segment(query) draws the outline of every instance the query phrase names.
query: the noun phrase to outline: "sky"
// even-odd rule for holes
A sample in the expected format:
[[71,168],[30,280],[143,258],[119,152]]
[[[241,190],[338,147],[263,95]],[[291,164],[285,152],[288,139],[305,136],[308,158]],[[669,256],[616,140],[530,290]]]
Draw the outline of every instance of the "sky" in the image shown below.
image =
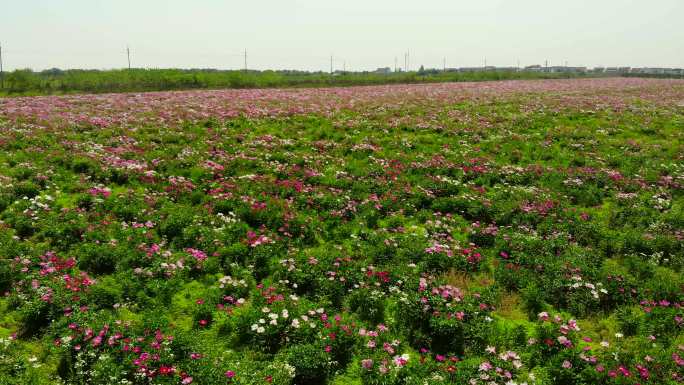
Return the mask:
[[247,49],[247,64],[250,69],[292,69],[329,71],[332,54],[334,69],[371,70],[381,67],[405,66],[404,54],[409,51],[409,69],[430,68],[457,67],[487,65],[508,66],[540,64],[581,66],[684,67],[684,0],[567,0],[426,0],[416,1],[394,0],[135,0],[5,0],[0,17],[0,42],[5,70],[28,68],[39,70],[50,68],[123,68],[127,66],[126,46],[130,47],[131,66],[143,68],[207,68],[236,69],[244,67],[244,50]]

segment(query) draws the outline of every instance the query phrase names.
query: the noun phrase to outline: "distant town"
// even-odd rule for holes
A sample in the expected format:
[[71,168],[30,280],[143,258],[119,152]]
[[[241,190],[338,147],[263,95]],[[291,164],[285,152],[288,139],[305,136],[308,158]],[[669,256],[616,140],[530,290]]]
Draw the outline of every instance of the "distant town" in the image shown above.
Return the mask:
[[[646,75],[680,76],[684,76],[684,68],[643,67],[596,67],[592,68],[581,66],[553,66],[532,65],[523,67],[506,67],[490,66],[470,67],[450,68],[434,69],[436,68],[425,69],[421,68],[418,72],[432,73],[441,72],[472,72],[495,71],[517,72],[560,73],[593,74],[627,75],[631,74]],[[371,72],[379,74],[388,74],[395,72],[403,72],[402,68],[396,68],[393,72],[390,67],[381,67]],[[336,71],[336,73],[342,74],[345,71]]]

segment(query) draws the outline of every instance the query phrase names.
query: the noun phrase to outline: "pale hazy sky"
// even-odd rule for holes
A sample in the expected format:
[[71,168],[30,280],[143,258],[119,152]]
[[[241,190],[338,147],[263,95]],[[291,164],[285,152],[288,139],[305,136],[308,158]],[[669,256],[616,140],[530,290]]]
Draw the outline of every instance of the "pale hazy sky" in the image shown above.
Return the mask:
[[552,65],[617,66],[651,66],[684,67],[684,0],[471,0],[427,0],[415,1],[393,0],[243,0],[239,1],[197,0],[3,0],[0,17],[0,41],[6,71],[17,68],[120,68],[126,66],[125,46],[130,44],[133,67],[181,67],[242,68],[242,51],[247,47],[249,68],[329,70],[331,53],[335,56],[334,69],[362,70],[394,65],[395,56],[402,67],[405,53],[409,49],[412,69],[422,65],[441,68],[444,56],[449,67],[481,66],[486,56],[488,65],[507,66],[541,64],[548,59]]

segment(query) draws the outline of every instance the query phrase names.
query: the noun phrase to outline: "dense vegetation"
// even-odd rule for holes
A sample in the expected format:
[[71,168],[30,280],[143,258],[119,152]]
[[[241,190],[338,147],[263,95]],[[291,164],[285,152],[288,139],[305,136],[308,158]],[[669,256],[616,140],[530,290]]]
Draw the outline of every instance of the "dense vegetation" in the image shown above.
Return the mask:
[[80,93],[97,93],[196,89],[237,88],[304,87],[343,86],[385,84],[472,81],[515,79],[545,79],[576,77],[583,76],[579,74],[564,74],[498,71],[464,73],[429,70],[424,71],[383,74],[363,72],[336,73],[333,77],[328,73],[318,72],[314,73],[297,71],[244,71],[161,69],[102,70],[64,70],[55,69],[37,72],[26,70],[16,70],[5,74],[4,86],[0,87],[0,95],[22,95]]
[[324,89],[207,91],[117,95],[11,98],[0,101],[0,294],[0,384],[355,384],[359,385],[486,384],[681,384],[684,380],[684,143],[684,82],[676,80],[582,79]]

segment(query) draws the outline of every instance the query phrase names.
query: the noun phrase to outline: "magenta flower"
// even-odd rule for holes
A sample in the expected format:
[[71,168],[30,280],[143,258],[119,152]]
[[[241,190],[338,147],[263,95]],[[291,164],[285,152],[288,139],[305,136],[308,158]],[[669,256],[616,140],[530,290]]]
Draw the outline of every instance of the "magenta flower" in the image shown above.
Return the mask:
[[192,248],[187,248],[186,251],[187,252],[200,262],[205,260],[208,258],[206,253],[200,250]]

